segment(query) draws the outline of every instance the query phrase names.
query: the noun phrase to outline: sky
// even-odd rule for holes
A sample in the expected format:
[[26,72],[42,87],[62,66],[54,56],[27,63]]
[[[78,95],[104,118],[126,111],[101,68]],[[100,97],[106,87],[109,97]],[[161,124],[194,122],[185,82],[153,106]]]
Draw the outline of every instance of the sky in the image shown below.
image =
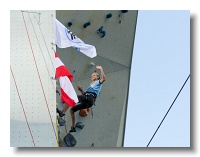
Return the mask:
[[[146,147],[168,110],[185,81],[190,73],[190,11],[188,10],[180,11],[182,10],[173,10],[151,11],[139,10],[138,14],[132,62],[129,92],[127,115],[124,145],[126,147]],[[182,90],[163,122],[150,143],[149,147],[190,147],[190,79],[189,79]]]
[[[2,44],[2,59],[0,63],[0,78],[1,86],[0,90],[2,110],[0,115],[1,121],[1,126],[0,143],[1,153],[13,157],[18,156],[43,157],[64,156],[68,155],[85,157],[102,156],[111,156],[120,157],[123,155],[130,157],[134,156],[141,157],[166,157],[170,156],[183,157],[196,157],[200,155],[200,151],[197,147],[200,145],[199,126],[199,102],[199,84],[198,82],[200,74],[199,75],[200,62],[198,62],[200,58],[198,51],[199,44],[198,43],[199,32],[197,28],[199,28],[199,5],[197,0],[191,1],[175,0],[150,0],[152,1],[146,0],[135,1],[123,0],[123,3],[115,3],[114,6],[112,1],[100,2],[87,0],[83,1],[81,0],[71,1],[69,6],[67,1],[60,0],[58,4],[50,1],[42,3],[38,0],[28,2],[27,4],[24,0],[12,1],[7,0],[4,4],[0,11],[2,16],[2,23],[0,31],[2,36],[0,40]],[[9,86],[10,82],[10,58],[9,53],[10,42],[9,35],[10,29],[9,25],[10,21],[10,10],[19,10],[23,8],[27,10],[43,9],[48,10],[58,10],[77,9],[81,10],[85,9],[92,10],[100,10],[98,9],[109,10],[113,9],[116,10],[140,10],[167,10],[171,9],[186,10],[190,10],[193,19],[192,36],[192,53],[191,63],[192,67],[191,86],[191,103],[192,107],[191,116],[192,117],[191,122],[192,126],[191,131],[192,149],[186,149],[155,149],[99,149],[86,151],[82,149],[65,151],[58,149],[54,150],[48,149],[18,149],[10,147],[10,128],[8,111],[9,111],[10,90]],[[161,51],[155,51],[157,54],[156,58],[161,57],[147,65],[146,63],[150,61],[152,55],[146,55],[153,52],[148,49],[148,53],[142,55],[143,51],[137,52],[136,45],[137,42],[141,44],[143,48],[148,47],[144,44],[147,36],[135,41],[134,54],[134,67],[131,75],[135,75],[134,79],[138,81],[142,80],[142,84],[139,84],[139,82],[133,81],[130,85],[135,87],[130,89],[132,93],[140,98],[140,102],[138,104],[139,99],[134,95],[134,99],[129,97],[134,105],[129,105],[127,116],[130,116],[127,120],[126,138],[125,145],[129,145],[134,146],[135,144],[145,147],[155,131],[188,75],[188,71],[179,70],[175,74],[171,72],[176,68],[174,65],[165,81],[162,76],[167,73],[158,73],[158,68],[164,65],[157,63],[163,61],[172,61],[168,58],[163,59],[161,55]],[[150,147],[157,145],[161,146],[177,142],[178,140],[184,140],[183,144],[188,146],[188,126],[188,112],[186,102],[184,94],[187,96],[189,89],[189,83],[188,81],[163,123],[149,146]],[[146,23],[143,19],[143,27],[147,27],[151,30],[146,32],[150,33],[154,30],[149,24],[154,24],[150,21],[162,14],[156,14],[152,19],[146,18]],[[182,64],[182,55],[176,64]],[[162,51],[163,55],[167,55],[163,53],[166,49],[166,42]],[[167,67],[160,68],[161,71],[166,71]],[[163,23],[167,20],[163,18],[159,23]],[[158,49],[159,44],[155,45],[154,50]],[[139,64],[137,63],[143,59],[143,64]],[[186,129],[180,131],[179,126]],[[161,34],[158,32],[151,37]],[[174,58],[174,54],[167,57]],[[149,43],[154,41],[148,38]],[[157,43],[163,41],[163,37],[162,40],[158,40]],[[185,138],[181,139],[180,136],[185,136]],[[168,29],[166,26],[161,29]],[[129,142],[128,137],[132,138]],[[153,64],[159,65],[153,67]],[[140,69],[146,65],[146,68]],[[143,80],[148,77],[147,81]],[[182,25],[179,29],[183,29]],[[155,90],[156,87],[160,90]],[[138,19],[138,26],[139,24],[139,17]],[[171,23],[168,21],[167,25]],[[139,31],[137,26],[137,33]],[[178,79],[173,81],[176,77]],[[176,19],[175,22],[180,19]]]

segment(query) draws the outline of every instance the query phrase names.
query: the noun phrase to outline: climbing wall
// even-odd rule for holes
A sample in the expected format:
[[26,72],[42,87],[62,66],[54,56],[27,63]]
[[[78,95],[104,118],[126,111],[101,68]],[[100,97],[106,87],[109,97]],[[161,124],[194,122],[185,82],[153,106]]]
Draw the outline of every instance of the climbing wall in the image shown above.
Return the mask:
[[[60,10],[56,12],[56,18],[71,31],[86,43],[95,46],[97,51],[97,57],[90,58],[80,52],[77,51],[73,48],[62,48],[64,49],[57,48],[56,50],[59,56],[62,61],[72,73],[74,76],[74,81],[72,83],[78,95],[79,93],[76,87],[78,85],[82,86],[85,91],[91,82],[90,77],[91,73],[95,71],[99,72],[91,63],[102,66],[106,76],[106,80],[103,84],[101,92],[96,101],[96,106],[93,106],[92,112],[86,117],[80,117],[78,112],[76,112],[76,122],[81,122],[85,125],[83,129],[75,129],[78,131],[72,134],[78,143],[74,147],[122,147],[123,145],[126,112],[130,78],[130,72],[136,25],[137,17],[137,11],[131,10],[123,13],[119,10],[83,11],[77,10],[64,11]],[[65,126],[59,126],[59,136],[62,141],[68,132],[71,126],[71,118],[70,118],[69,109],[63,119],[67,122]],[[59,109],[62,110],[63,106],[62,102],[60,101],[60,97],[57,93],[56,99]],[[104,33],[98,33],[100,28]]]
[[56,82],[52,78],[54,75],[54,56],[52,52],[52,47],[51,43],[53,39],[53,32],[52,15],[55,16],[55,11],[41,11],[37,10],[31,11],[24,11],[17,10],[13,11],[10,11],[10,147],[56,147],[58,146],[56,122],[56,94],[55,96]]

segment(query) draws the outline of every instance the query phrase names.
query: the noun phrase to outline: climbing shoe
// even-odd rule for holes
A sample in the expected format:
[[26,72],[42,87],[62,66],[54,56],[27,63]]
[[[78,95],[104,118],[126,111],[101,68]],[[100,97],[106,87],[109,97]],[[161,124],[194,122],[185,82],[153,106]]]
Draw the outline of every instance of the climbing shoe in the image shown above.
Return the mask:
[[56,110],[60,117],[62,117],[66,114],[61,113],[63,112],[61,111],[57,108]]
[[76,129],[72,127],[71,126],[71,130],[68,132],[76,132]]

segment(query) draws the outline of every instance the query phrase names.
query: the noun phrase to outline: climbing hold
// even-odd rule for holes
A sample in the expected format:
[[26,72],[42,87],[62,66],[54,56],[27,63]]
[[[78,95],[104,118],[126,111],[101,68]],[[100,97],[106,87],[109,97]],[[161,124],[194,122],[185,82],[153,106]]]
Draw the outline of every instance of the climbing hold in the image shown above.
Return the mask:
[[60,126],[64,126],[66,122],[63,118],[59,117],[58,122]]
[[110,13],[106,15],[107,20],[108,19],[112,17],[112,14]]
[[103,30],[103,26],[102,26],[97,30],[97,34],[100,33],[101,33],[101,38],[103,38],[106,34],[107,33]]
[[72,22],[68,22],[68,25],[69,27],[72,26]]
[[105,33],[107,32],[103,31],[101,37],[102,38],[107,34]]
[[75,146],[77,142],[73,135],[72,136],[69,132],[64,138],[64,141],[68,148],[69,147],[74,147]]
[[60,95],[60,93],[57,89],[56,92],[57,93]]
[[89,26],[90,24],[90,22],[88,22],[84,24],[83,27],[85,28]]
[[129,11],[127,10],[121,10],[122,13],[127,13]]
[[95,66],[95,63],[94,62],[90,62],[90,66],[93,67]]
[[84,124],[81,122],[77,122],[75,126],[76,127],[82,129],[84,128]]
[[97,33],[102,33],[103,29],[103,26],[101,26],[97,31]]

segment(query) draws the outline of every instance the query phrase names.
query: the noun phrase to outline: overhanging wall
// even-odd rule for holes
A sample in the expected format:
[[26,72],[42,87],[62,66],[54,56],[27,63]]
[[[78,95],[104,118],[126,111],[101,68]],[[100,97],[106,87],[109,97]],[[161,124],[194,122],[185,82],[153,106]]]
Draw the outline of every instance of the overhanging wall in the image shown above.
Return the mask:
[[[77,122],[81,122],[85,125],[82,130],[78,129],[76,133],[72,133],[77,141],[77,145],[74,147],[88,147],[92,146],[97,147],[123,147],[123,142],[124,128],[126,109],[128,92],[130,71],[131,65],[133,48],[137,15],[137,11],[129,11],[123,14],[119,11],[105,11],[107,10],[99,11],[79,11],[72,10],[68,11],[56,11],[56,18],[81,39],[86,43],[95,46],[97,51],[97,57],[92,59],[79,52],[72,48],[63,49],[57,48],[57,52],[60,58],[63,62],[73,74],[76,82],[72,83],[78,94],[80,94],[76,88],[77,84],[81,86],[86,90],[90,83],[90,74],[95,71],[95,67],[90,65],[91,61],[96,65],[101,65],[103,68],[106,75],[106,80],[103,85],[101,92],[97,99],[96,104],[93,108],[93,116],[91,113],[85,118],[79,116],[78,112],[76,113]],[[61,140],[63,139],[71,126],[71,119],[68,110],[65,117],[66,123],[66,129],[63,125],[59,127]],[[106,33],[105,37],[101,38],[100,34],[97,34],[97,30],[102,26]],[[58,106],[61,110],[63,107],[59,96],[57,93],[57,100]],[[108,19],[105,16],[111,12],[112,17]],[[90,22],[89,26],[85,28],[83,26],[86,22]],[[68,22],[72,22],[72,26],[68,27]]]

